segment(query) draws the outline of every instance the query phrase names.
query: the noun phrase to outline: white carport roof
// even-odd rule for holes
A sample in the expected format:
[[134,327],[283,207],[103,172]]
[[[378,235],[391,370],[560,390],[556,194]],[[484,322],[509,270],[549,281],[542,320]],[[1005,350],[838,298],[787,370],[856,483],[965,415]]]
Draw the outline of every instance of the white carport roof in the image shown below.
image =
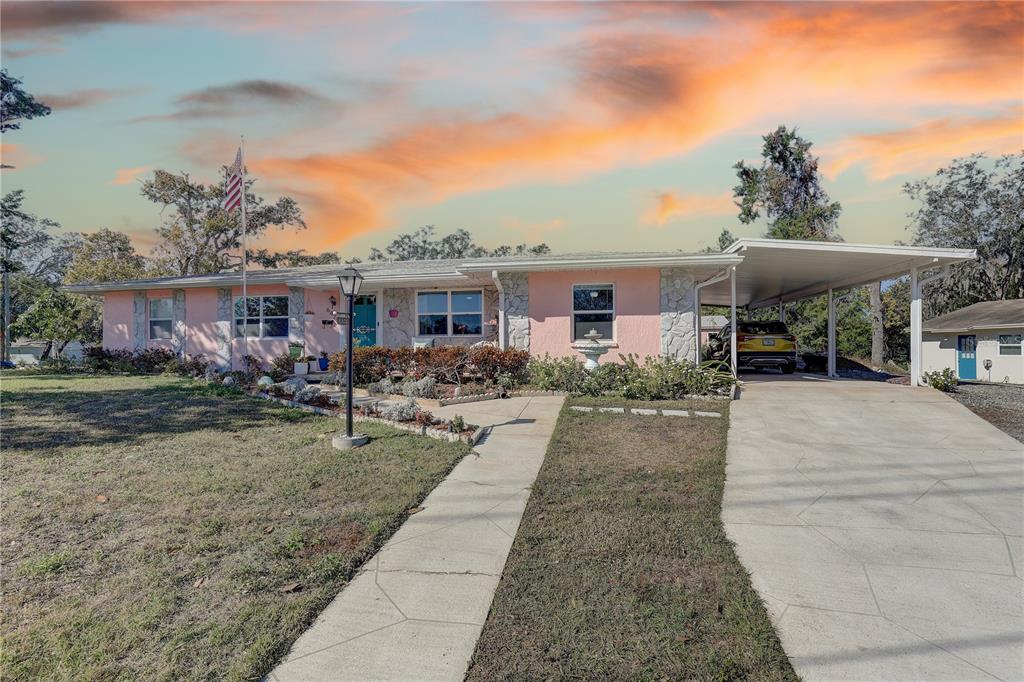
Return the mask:
[[[761,239],[739,239],[724,252],[743,256],[743,261],[736,266],[736,306],[763,307],[825,293],[830,289],[838,290],[907,275],[912,268],[933,268],[976,258],[974,250],[937,248]],[[731,302],[729,277],[704,288],[701,292],[701,304],[729,306]]]

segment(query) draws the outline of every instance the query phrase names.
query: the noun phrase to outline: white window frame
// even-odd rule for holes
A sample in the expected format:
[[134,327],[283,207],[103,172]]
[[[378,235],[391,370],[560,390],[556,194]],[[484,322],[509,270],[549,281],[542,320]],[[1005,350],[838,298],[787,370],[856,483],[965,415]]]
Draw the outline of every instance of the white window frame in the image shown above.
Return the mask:
[[[607,344],[613,344],[617,343],[617,314],[616,310],[617,300],[617,294],[616,287],[614,282],[573,282],[570,288],[570,308],[571,306],[569,337],[571,342],[575,342],[581,340],[575,338],[575,328],[576,324],[575,317],[578,314],[593,314],[606,313],[610,312],[612,316],[612,338],[601,338],[598,343]],[[612,306],[611,310],[581,310],[577,311],[575,307],[575,287],[610,288],[612,293]]]
[[[171,341],[173,337],[173,297],[153,297],[147,299],[148,337],[149,341]],[[153,303],[158,301],[167,301],[170,305],[171,317],[152,317],[152,310]],[[165,321],[170,322],[170,332],[168,337],[164,338],[158,338],[153,336],[153,322],[163,322]]]
[[[415,289],[415,332],[414,336],[432,338],[454,337],[459,338],[483,338],[486,326],[484,318],[484,310],[486,305],[484,292],[482,288],[459,288],[455,289]],[[455,334],[453,326],[453,315],[474,315],[479,313],[481,322],[481,334]],[[429,294],[436,294],[443,293],[447,295],[446,313],[431,313],[427,312],[421,313],[419,309],[419,297],[420,293]],[[480,311],[462,311],[452,313],[452,292],[469,293],[478,293],[480,297]],[[446,334],[420,334],[419,320],[422,315],[446,315]]]
[[[237,334],[237,321],[243,321],[243,331],[247,328],[247,319],[258,319],[258,334],[248,336],[248,338],[269,339],[290,339],[291,325],[290,314],[269,316],[264,315],[263,298],[288,298],[288,294],[268,294],[266,295],[251,295],[247,298],[258,299],[259,315],[251,317],[247,315],[242,318],[237,318],[237,302],[244,300],[241,295],[234,297],[233,312],[233,338],[239,339],[244,338],[244,334]],[[265,319],[285,319],[287,324],[286,333],[282,336],[264,336],[264,329]],[[243,313],[248,313],[247,306],[243,304]]]
[[[1024,353],[1024,337],[1021,342],[1013,343],[1005,343],[1002,341],[1002,337],[1024,336],[1024,334],[997,334],[998,355],[1006,357],[1021,357]],[[1016,348],[1018,352],[1012,353],[1003,353],[1004,346],[1006,348]]]

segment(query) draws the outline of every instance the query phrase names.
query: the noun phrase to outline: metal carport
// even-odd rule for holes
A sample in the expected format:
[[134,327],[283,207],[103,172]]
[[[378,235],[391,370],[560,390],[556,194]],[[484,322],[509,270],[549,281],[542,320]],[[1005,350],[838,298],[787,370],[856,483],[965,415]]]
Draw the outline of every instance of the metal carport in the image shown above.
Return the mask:
[[836,376],[836,340],[835,292],[909,274],[911,279],[911,385],[916,386],[921,384],[922,303],[922,285],[948,274],[948,265],[977,258],[975,250],[761,239],[740,239],[726,249],[724,253],[742,256],[742,262],[724,269],[698,286],[694,303],[701,304],[731,306],[732,368],[736,373],[736,307],[758,308],[778,305],[782,311],[782,304],[822,294],[828,295],[828,376]]

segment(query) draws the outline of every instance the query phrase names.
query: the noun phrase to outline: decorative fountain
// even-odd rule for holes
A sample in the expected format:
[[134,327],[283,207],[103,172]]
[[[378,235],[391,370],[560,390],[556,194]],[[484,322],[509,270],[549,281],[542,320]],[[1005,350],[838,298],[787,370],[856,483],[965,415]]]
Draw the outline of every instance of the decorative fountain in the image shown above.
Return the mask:
[[601,356],[608,352],[608,348],[598,341],[604,336],[595,329],[591,329],[591,331],[584,335],[585,341],[578,341],[571,344],[571,348],[582,354],[585,358],[584,368],[588,370],[595,370],[599,365],[598,361]]

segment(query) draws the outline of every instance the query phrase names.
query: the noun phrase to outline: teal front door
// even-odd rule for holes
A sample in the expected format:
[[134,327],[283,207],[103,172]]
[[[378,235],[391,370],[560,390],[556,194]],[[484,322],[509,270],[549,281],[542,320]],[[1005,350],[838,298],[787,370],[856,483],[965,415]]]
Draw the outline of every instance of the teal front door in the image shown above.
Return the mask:
[[354,346],[372,346],[377,344],[377,308],[375,295],[360,295],[355,298],[354,305],[355,324],[353,330]]
[[976,336],[972,335],[962,335],[958,337],[957,345],[958,353],[958,379],[973,380],[977,378],[976,344]]

